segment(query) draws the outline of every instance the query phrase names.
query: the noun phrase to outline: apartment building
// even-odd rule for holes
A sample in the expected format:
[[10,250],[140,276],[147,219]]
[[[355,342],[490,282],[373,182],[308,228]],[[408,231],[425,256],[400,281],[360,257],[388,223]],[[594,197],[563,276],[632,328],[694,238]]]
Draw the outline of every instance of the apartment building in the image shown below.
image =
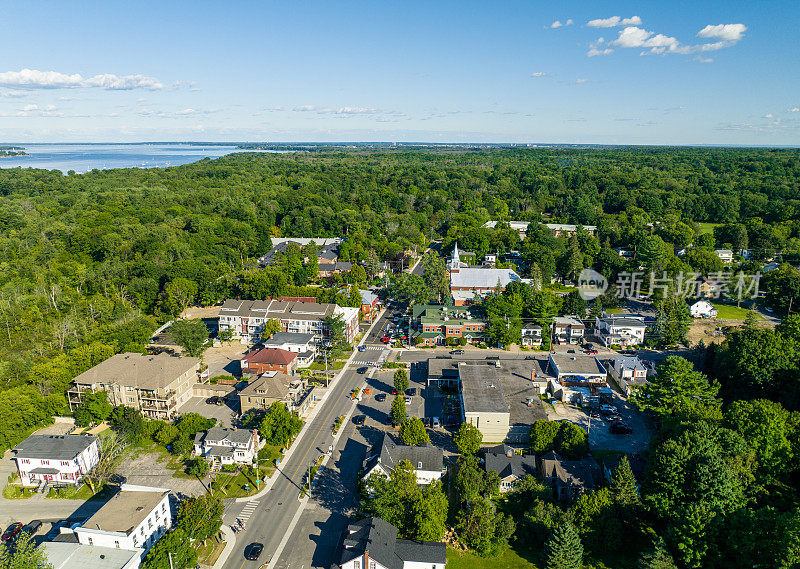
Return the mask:
[[643,316],[631,315],[607,315],[602,317],[598,316],[595,321],[595,332],[598,338],[605,346],[618,345],[623,346],[638,345],[644,343],[646,327]]
[[281,331],[296,334],[312,334],[317,344],[321,343],[328,333],[324,323],[325,319],[334,315],[340,315],[345,323],[345,337],[348,342],[352,342],[358,332],[359,316],[360,308],[340,307],[336,304],[309,302],[271,300],[239,300],[229,299],[224,302],[219,312],[219,331],[232,330],[234,337],[245,343],[258,343],[265,322],[271,319],[277,319],[281,326]]
[[31,435],[12,449],[13,459],[16,463],[22,484],[26,486],[39,486],[50,485],[57,486],[78,485],[84,476],[90,472],[99,462],[98,437],[86,435]]
[[193,396],[193,387],[198,381],[200,362],[199,358],[174,356],[164,353],[156,355],[145,355],[130,352],[115,355],[76,377],[67,394],[71,412],[80,406],[86,393],[105,391],[112,405],[123,405],[137,409],[146,417],[165,419],[170,419],[176,415],[180,407]]
[[553,339],[556,344],[579,344],[585,335],[586,329],[585,325],[575,316],[565,316],[563,317],[555,317],[553,320]]
[[266,409],[276,402],[282,402],[291,410],[295,409],[302,399],[305,392],[306,384],[299,376],[291,376],[278,372],[270,371],[261,375],[251,382],[239,392],[240,410],[242,414],[252,409]]
[[422,345],[441,345],[446,343],[449,338],[459,339],[463,338],[469,343],[483,340],[486,324],[483,320],[476,318],[473,310],[468,307],[460,306],[417,305],[412,308],[412,318],[416,324],[418,332],[417,337],[421,338]]

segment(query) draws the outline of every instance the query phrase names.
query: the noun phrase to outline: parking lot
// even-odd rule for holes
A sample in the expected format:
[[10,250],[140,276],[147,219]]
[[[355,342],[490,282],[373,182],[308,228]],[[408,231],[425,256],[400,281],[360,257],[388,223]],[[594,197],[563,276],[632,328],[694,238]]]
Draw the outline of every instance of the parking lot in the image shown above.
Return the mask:
[[237,397],[233,397],[225,401],[223,405],[218,405],[207,403],[207,397],[193,397],[180,407],[180,413],[183,414],[192,412],[197,413],[207,418],[213,418],[217,419],[217,424],[226,427],[231,427],[239,412],[239,402]]
[[617,409],[622,420],[634,431],[628,435],[615,434],[610,431],[610,422],[605,420],[598,412],[594,418],[581,408],[559,402],[554,405],[545,404],[549,420],[568,420],[580,426],[588,431],[590,447],[595,450],[605,450],[622,451],[630,453],[640,453],[647,450],[652,433],[644,416],[628,402],[615,393],[614,398],[614,405]]

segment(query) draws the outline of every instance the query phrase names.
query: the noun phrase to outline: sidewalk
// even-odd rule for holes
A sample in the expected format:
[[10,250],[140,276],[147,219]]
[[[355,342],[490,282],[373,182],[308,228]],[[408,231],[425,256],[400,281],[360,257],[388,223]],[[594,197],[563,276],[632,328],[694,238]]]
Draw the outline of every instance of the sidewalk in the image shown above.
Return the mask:
[[[335,385],[349,367],[352,361],[359,352],[355,349],[345,364],[336,375],[331,382],[326,392],[316,404],[307,417],[303,427],[301,431],[291,446],[284,454],[281,460],[282,464],[287,462],[292,455],[294,449],[298,447],[300,442],[309,430],[309,427],[316,417],[327,400]],[[235,502],[240,503],[258,500],[266,495],[272,487],[280,470],[280,464],[266,482],[263,489],[254,495],[242,498],[237,498]],[[371,334],[374,327],[380,320],[385,310],[385,307],[379,314],[366,333],[362,335],[362,338],[358,345],[362,345],[367,337]]]
[[236,543],[236,537],[234,533],[227,525],[223,524],[221,527],[221,531],[224,535],[225,545],[224,549],[212,567],[212,569],[219,569],[224,565],[231,553]]

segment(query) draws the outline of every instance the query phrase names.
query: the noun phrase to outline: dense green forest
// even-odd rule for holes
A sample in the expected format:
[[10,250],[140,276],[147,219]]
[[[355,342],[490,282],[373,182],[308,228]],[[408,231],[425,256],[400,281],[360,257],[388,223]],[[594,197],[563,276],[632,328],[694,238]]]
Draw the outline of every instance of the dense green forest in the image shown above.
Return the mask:
[[[230,297],[261,298],[277,295],[310,295],[333,301],[338,288],[309,287],[310,274],[281,264],[261,269],[256,261],[278,236],[344,236],[339,258],[359,264],[357,282],[373,275],[377,260],[395,261],[439,238],[446,253],[454,243],[477,254],[519,252],[517,270],[547,287],[553,278],[569,281],[584,267],[595,267],[612,280],[619,271],[643,269],[675,275],[689,270],[706,275],[723,270],[755,272],[771,259],[783,264],[764,279],[767,301],[780,316],[800,311],[800,274],[794,266],[800,258],[800,152],[793,150],[689,148],[547,149],[323,149],[287,154],[240,154],[164,169],[97,170],[81,175],[30,169],[0,169],[0,449],[6,449],[65,408],[64,391],[72,377],[119,351],[142,351],[155,328],[193,303],[213,304]],[[788,568],[798,557],[797,465],[800,399],[800,337],[797,316],[790,316],[776,331],[748,324],[717,347],[698,349],[703,374],[677,363],[665,370],[641,404],[665,425],[652,448],[654,468],[631,509],[616,506],[618,519],[590,516],[575,522],[598,558],[604,557],[604,532],[631,526],[641,538],[654,527],[682,567],[725,566],[720,559],[735,559],[742,568],[766,548],[778,557],[763,566]],[[489,320],[513,321],[587,309],[575,296],[563,298],[535,287],[512,286],[483,305]],[[424,279],[394,278],[395,291],[413,299],[439,295],[440,283],[426,292]],[[568,239],[554,238],[539,222],[598,226],[595,236],[583,231]],[[723,268],[714,248],[749,249],[749,258]],[[503,221],[534,221],[524,240]],[[669,320],[677,305],[665,309],[664,333],[670,335]],[[631,259],[623,259],[614,248],[631,249]],[[482,226],[489,220],[501,221],[494,230]],[[614,521],[609,527],[595,525],[595,519]],[[531,509],[530,519],[541,525],[541,516]]]

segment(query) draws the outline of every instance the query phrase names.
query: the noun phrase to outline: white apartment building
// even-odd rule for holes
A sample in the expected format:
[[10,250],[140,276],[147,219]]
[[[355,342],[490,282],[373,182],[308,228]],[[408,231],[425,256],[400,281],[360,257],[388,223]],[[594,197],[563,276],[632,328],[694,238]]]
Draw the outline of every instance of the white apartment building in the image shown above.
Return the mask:
[[595,322],[596,334],[602,343],[606,346],[617,345],[626,346],[643,344],[645,335],[646,327],[644,321],[644,317],[632,315],[610,315],[602,317],[598,316]]
[[553,339],[555,343],[562,344],[579,344],[582,340],[585,334],[586,328],[582,321],[575,316],[553,317]]
[[93,469],[99,461],[98,437],[83,435],[31,435],[12,449],[13,458],[16,462],[22,484],[28,486],[51,485],[55,486],[78,485],[83,477]]
[[304,334],[284,332],[276,332],[270,339],[263,342],[264,347],[276,348],[292,352],[297,354],[298,368],[304,368],[310,366],[313,362],[316,356],[316,345],[313,334]]
[[169,489],[124,484],[118,493],[113,497],[85,522],[74,530],[79,543],[86,545],[130,550],[142,549],[145,554],[172,525],[172,514],[169,502]]

